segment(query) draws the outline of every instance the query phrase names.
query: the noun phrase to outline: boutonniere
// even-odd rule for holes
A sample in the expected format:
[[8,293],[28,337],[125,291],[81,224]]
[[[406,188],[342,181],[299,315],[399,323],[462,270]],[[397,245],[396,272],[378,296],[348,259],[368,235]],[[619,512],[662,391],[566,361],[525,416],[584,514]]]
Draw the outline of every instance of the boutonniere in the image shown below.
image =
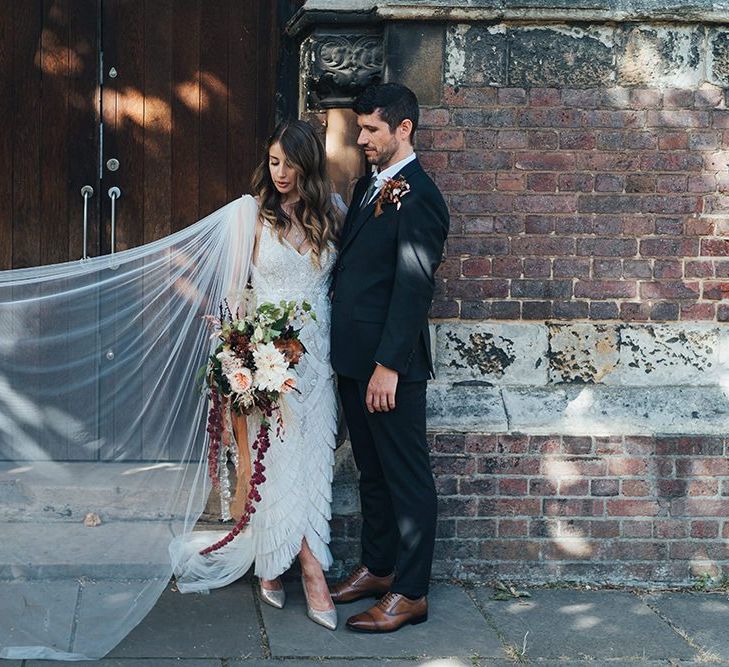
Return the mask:
[[380,216],[383,212],[382,208],[384,204],[395,204],[398,211],[401,206],[401,200],[410,190],[410,186],[403,176],[396,179],[387,179],[384,183],[376,200],[375,217]]

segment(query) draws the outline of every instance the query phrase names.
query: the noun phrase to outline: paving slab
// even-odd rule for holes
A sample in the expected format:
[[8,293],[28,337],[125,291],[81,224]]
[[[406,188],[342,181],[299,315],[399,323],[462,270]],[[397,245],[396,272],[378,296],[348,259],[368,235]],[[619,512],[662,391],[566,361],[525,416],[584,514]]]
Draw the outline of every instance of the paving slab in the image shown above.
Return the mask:
[[287,586],[287,601],[284,610],[277,610],[267,605],[261,605],[271,652],[274,657],[326,656],[332,658],[387,658],[435,656],[456,656],[468,658],[476,656],[504,657],[502,646],[496,634],[487,624],[469,597],[459,585],[437,585],[432,587],[429,597],[429,621],[416,626],[407,626],[395,633],[378,635],[355,633],[344,627],[347,618],[366,609],[373,604],[374,600],[362,600],[337,607],[339,615],[339,628],[333,632],[320,627],[307,618],[304,599],[300,584],[293,582]]
[[[318,665],[325,667],[378,667],[383,664],[392,667],[477,667],[481,664],[496,665],[494,662],[482,663],[461,658],[443,658],[415,660],[380,658],[347,660],[343,659],[304,659],[300,660],[294,659],[280,660],[275,658],[267,660],[240,660],[228,661],[228,667],[274,667],[278,665],[289,667],[314,667]],[[514,662],[501,662],[498,666],[514,667]]]
[[646,599],[677,626],[686,632],[696,644],[725,661],[729,661],[729,599],[726,594],[677,592],[675,593],[658,593],[647,595]]
[[23,661],[17,660],[0,659],[0,667],[21,667]]
[[227,587],[213,591],[209,594],[181,594],[169,586],[150,613],[108,656],[115,658],[217,658],[228,657],[235,658],[263,656],[257,616],[250,582],[240,581]]
[[650,609],[648,605],[632,593],[617,591],[587,591],[556,589],[536,589],[530,591],[532,598],[510,601],[492,601],[493,589],[478,587],[475,592],[484,609],[511,644],[521,649],[527,631],[526,655],[530,659],[602,659],[633,658],[645,660],[656,660],[672,658],[687,659],[696,657],[696,652]]
[[[217,659],[186,659],[182,660],[178,658],[154,658],[150,659],[107,659],[95,661],[84,661],[78,664],[84,667],[221,667],[221,660]],[[63,664],[56,661],[26,661],[24,667],[58,667]],[[2,663],[0,662],[0,667],[7,667]],[[252,663],[245,663],[249,665]]]
[[[11,619],[9,628],[3,628],[3,640],[7,643],[0,647],[2,654],[11,659],[23,657],[12,652],[13,648],[34,647],[41,645],[60,652],[70,652],[69,639],[72,633],[75,605],[79,587],[78,582],[56,582],[52,585],[48,582],[22,581],[3,581],[0,586],[0,619]],[[14,624],[33,629],[25,632]],[[45,632],[41,634],[39,628],[44,628]]]
[[[125,638],[129,629],[143,621],[150,611],[157,603],[160,596],[169,585],[169,578],[159,580],[84,580],[79,598],[76,613],[77,622],[74,642],[72,648],[75,653],[90,656],[98,656],[110,651]],[[99,647],[99,628],[103,628],[105,645]]]
[[[664,660],[645,660],[637,658],[631,659],[620,659],[619,661],[609,660],[595,660],[589,659],[579,660],[575,659],[555,660],[531,660],[525,664],[541,667],[571,667],[575,666],[594,667],[623,667],[633,665],[643,667],[677,667],[677,663],[670,663]],[[485,662],[483,667],[492,667],[491,663]],[[681,662],[679,667],[686,667],[687,663]],[[516,667],[519,663],[512,663],[512,667]]]

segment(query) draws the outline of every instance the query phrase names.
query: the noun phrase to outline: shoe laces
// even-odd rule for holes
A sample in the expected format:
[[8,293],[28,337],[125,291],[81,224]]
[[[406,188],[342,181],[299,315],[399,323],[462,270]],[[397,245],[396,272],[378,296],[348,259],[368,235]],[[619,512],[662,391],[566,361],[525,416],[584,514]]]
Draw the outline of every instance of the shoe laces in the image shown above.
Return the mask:
[[388,607],[395,598],[396,594],[391,592],[387,592],[375,605],[384,610]]

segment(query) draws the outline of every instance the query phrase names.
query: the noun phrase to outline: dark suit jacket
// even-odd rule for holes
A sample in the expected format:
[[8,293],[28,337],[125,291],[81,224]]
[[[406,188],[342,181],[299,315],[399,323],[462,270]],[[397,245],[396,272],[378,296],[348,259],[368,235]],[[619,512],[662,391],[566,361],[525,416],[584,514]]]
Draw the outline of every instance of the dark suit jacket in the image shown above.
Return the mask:
[[434,274],[440,263],[449,225],[449,214],[445,203],[437,187],[415,159],[406,165],[395,177],[403,176],[410,186],[410,191],[402,197],[400,210],[393,204],[384,204],[382,215],[375,217],[375,201],[361,209],[359,205],[370,178],[364,176],[355,187],[351,205],[344,224],[337,263],[334,271],[331,334],[331,359],[334,370],[341,375],[361,380],[369,380],[377,362],[399,372],[401,381],[425,380],[433,375],[428,319],[434,288]]

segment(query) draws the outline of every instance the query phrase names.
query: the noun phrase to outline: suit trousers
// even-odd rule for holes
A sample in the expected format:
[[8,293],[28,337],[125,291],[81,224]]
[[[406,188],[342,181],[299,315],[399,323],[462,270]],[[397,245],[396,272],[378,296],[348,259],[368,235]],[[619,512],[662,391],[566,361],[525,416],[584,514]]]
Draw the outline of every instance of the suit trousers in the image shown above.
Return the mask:
[[426,409],[426,381],[398,382],[395,410],[370,414],[365,403],[368,382],[339,376],[338,385],[356,464],[360,473],[359,487],[362,513],[362,563],[370,569],[384,573],[395,571],[395,581],[390,591],[414,598],[427,594],[432,564],[437,516],[437,498],[426,439],[425,413]]

